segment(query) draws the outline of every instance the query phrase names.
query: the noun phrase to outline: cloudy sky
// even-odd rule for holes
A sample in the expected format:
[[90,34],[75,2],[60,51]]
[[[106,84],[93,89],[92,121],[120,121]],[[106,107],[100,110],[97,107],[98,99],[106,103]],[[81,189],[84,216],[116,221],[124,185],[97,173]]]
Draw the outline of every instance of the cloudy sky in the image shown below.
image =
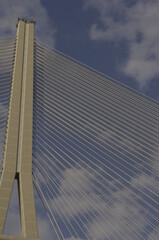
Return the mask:
[[156,99],[158,98],[158,82],[159,70],[158,66],[159,60],[159,48],[158,43],[159,33],[158,28],[159,14],[158,16],[159,2],[156,0],[83,0],[78,1],[70,0],[54,0],[50,1],[46,0],[1,0],[0,5],[0,31],[2,35],[9,33],[15,33],[15,26],[17,22],[17,17],[19,16],[32,18],[36,20],[36,36],[47,44],[84,63],[125,84],[142,91],[148,95]]
[[[159,36],[158,24],[159,20],[159,1],[155,0],[85,0],[78,1],[70,0],[0,0],[0,31],[1,35],[16,35],[16,25],[18,17],[26,17],[36,20],[36,37],[49,46],[58,50],[119,81],[129,86],[138,90],[155,99],[159,99],[158,89],[159,85],[158,81],[159,73],[158,62],[159,64],[159,46],[158,42]],[[70,177],[75,185],[70,187],[75,194],[77,188],[87,194],[86,189],[83,189],[83,180],[88,188],[92,179],[82,169],[72,167],[64,170],[63,181],[59,188],[60,194],[54,199],[53,203],[58,207],[59,201],[68,208],[72,205],[68,217],[71,219],[71,215],[74,209],[79,213],[92,207],[86,197],[81,198],[79,205],[75,204],[73,197],[68,194],[66,185],[70,185]],[[18,209],[16,184],[14,187],[14,193],[12,197],[10,212],[10,216],[7,220],[7,226],[4,233],[20,233],[20,220],[17,216]],[[38,220],[40,236],[48,239],[52,239],[53,233],[46,217],[42,211],[43,207],[38,198],[36,198],[38,208],[42,210],[38,214]],[[127,220],[124,216],[127,209],[124,205],[116,201],[120,208],[118,208],[112,202],[110,206],[112,213],[109,212],[111,218],[114,223],[119,216],[123,221],[117,223],[119,233],[124,234],[125,229],[123,226]],[[154,185],[156,196],[158,193],[158,186],[155,186],[156,180],[154,177],[148,177],[143,174],[130,179],[132,189],[137,187],[139,181],[141,191],[143,185],[150,189]],[[95,227],[92,223],[87,227],[96,239],[104,239],[105,235],[105,226],[107,226],[108,237],[112,237],[113,230],[109,224],[108,220],[104,220],[102,226],[99,222]],[[148,219],[144,213],[142,221],[139,216],[141,213],[137,207],[133,213],[133,204],[129,214],[135,219],[140,221],[139,227],[142,229],[147,226],[144,219]],[[102,131],[97,138],[99,143],[114,140],[116,132]],[[92,206],[96,205],[97,211],[103,210],[107,215],[107,207],[103,201],[97,202],[98,194],[93,199],[90,194],[86,195],[92,200]],[[132,198],[132,195],[124,189],[120,188],[116,193],[116,198],[123,198],[126,202],[129,206],[129,201],[125,200]],[[158,239],[158,224],[147,236],[147,239]],[[136,152],[133,143],[126,140],[120,143]],[[56,207],[53,211],[57,210],[62,211],[61,215],[68,214],[63,210]],[[84,131],[93,131],[90,126],[86,125]],[[132,229],[138,230],[137,234],[144,234],[132,225]],[[93,179],[97,176],[90,173]],[[13,222],[16,217],[18,222]],[[103,235],[98,238],[102,231]],[[157,165],[155,159],[153,164]],[[112,199],[114,195],[109,195]],[[129,235],[130,239],[134,237]],[[112,180],[109,185],[113,184]],[[62,197],[65,195],[66,199]],[[155,169],[154,165],[151,166]]]

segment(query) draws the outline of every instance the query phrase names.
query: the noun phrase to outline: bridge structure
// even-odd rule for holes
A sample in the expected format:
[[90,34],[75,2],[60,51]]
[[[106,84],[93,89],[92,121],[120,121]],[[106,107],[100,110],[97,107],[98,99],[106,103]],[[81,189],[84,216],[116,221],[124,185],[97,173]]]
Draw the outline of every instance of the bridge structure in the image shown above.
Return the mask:
[[[108,240],[127,239],[157,240],[159,236],[159,131],[159,106],[158,102],[120,83],[58,51],[47,46],[34,38],[34,28],[35,22],[25,19],[19,19],[17,27],[17,37],[12,36],[0,39],[0,166],[1,170],[0,183],[0,239],[25,239],[32,240],[39,239],[38,232],[38,226],[36,218],[35,191],[39,196],[52,227],[52,234],[51,239],[83,239]],[[21,236],[7,236],[3,234],[13,186],[16,178],[18,183],[21,225],[22,231]]]

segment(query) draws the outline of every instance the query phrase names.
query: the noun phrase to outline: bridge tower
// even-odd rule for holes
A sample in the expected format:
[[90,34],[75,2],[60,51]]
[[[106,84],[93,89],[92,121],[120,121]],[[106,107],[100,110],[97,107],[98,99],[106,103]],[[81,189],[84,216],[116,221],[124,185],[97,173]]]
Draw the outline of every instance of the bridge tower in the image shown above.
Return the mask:
[[[18,19],[16,44],[15,57],[12,81],[8,119],[6,138],[4,153],[4,158],[2,174],[0,184],[0,239],[38,239],[35,205],[32,176],[32,139],[33,117],[33,75],[34,53],[34,28],[35,22],[24,19]],[[18,180],[19,190],[20,213],[21,219],[22,233],[22,237],[4,236],[3,233],[4,227],[8,209],[13,185],[15,178]]]

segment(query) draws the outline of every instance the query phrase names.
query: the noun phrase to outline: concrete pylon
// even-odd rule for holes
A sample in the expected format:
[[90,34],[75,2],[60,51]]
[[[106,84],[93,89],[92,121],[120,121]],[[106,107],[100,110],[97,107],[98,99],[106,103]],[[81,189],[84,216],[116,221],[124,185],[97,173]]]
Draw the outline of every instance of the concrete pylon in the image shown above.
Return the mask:
[[[0,185],[0,239],[22,239],[38,239],[34,194],[32,176],[32,146],[33,112],[33,76],[34,54],[34,27],[35,23],[33,21],[29,21],[25,19],[18,19],[17,32],[17,36],[15,58],[12,82],[8,120],[6,139],[4,154],[4,161]],[[3,236],[3,232],[13,186],[15,178],[17,178],[19,186],[20,213],[21,217],[22,234],[21,238],[16,238],[12,236],[8,237]]]

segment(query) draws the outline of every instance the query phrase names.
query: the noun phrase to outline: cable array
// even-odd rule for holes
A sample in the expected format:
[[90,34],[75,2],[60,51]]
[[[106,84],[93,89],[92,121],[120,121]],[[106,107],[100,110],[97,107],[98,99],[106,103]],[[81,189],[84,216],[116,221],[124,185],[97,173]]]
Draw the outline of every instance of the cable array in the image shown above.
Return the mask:
[[3,155],[5,139],[7,123],[8,116],[9,102],[10,98],[11,84],[13,69],[14,60],[15,44],[15,37],[3,37],[5,38],[0,38],[0,172],[2,168],[3,159]]
[[128,240],[137,239],[155,239],[153,234],[159,227],[159,164],[158,160],[159,154],[158,148],[159,144],[159,106],[156,101],[115,81],[63,54],[56,50],[51,49],[39,42],[35,42],[34,87],[33,140],[33,177],[35,187],[43,203],[57,239],[80,239],[111,240],[124,239]]

